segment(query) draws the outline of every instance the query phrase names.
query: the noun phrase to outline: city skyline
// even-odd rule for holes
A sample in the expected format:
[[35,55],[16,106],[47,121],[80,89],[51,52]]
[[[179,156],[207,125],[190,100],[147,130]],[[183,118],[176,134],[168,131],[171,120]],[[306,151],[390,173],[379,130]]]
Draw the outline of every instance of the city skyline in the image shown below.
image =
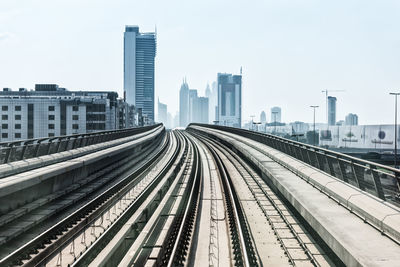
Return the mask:
[[[235,3],[231,4],[207,2],[191,4],[167,3],[160,2],[152,4],[120,2],[118,7],[107,2],[85,3],[68,1],[15,4],[11,1],[3,1],[0,5],[0,58],[7,63],[0,66],[0,87],[28,87],[35,83],[56,83],[64,85],[72,90],[116,90],[122,97],[123,87],[123,46],[121,41],[124,25],[138,24],[144,32],[154,31],[157,24],[158,48],[156,63],[156,96],[164,103],[168,104],[172,115],[178,110],[178,96],[182,76],[186,76],[192,87],[202,91],[215,80],[217,72],[238,73],[243,66],[243,122],[273,106],[280,106],[284,110],[282,121],[313,121],[308,105],[320,105],[315,118],[319,122],[326,122],[325,98],[321,90],[346,90],[345,93],[331,95],[338,98],[337,118],[341,120],[349,113],[359,114],[359,124],[393,124],[394,101],[387,93],[400,90],[400,80],[398,76],[400,52],[397,48],[400,42],[397,27],[400,21],[396,15],[400,9],[399,3],[390,0],[383,4],[370,1],[323,3],[315,1],[302,1],[298,3]],[[164,11],[179,6],[180,17]],[[223,20],[218,19],[218,10],[223,7],[226,11]],[[94,7],[88,22],[85,7]],[[237,38],[237,32],[246,33],[246,38]],[[111,11],[119,15],[109,19]],[[53,42],[47,42],[50,36]],[[238,15],[244,19],[237,20]]]

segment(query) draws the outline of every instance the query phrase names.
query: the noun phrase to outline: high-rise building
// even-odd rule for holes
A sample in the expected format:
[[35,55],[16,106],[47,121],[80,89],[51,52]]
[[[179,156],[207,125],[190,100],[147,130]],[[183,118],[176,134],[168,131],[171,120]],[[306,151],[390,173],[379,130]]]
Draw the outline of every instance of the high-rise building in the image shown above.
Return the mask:
[[199,112],[199,107],[197,90],[195,89],[189,89],[189,123],[194,122],[198,122],[199,115],[198,110]]
[[179,106],[179,123],[181,127],[186,127],[189,123],[189,88],[185,78],[184,79],[180,89]]
[[260,115],[260,120],[261,124],[265,124],[266,122],[266,114],[263,110]]
[[337,100],[336,97],[328,96],[328,125],[335,125],[336,123],[336,104]]
[[160,122],[164,124],[165,127],[167,124],[167,113],[168,115],[167,109],[167,105],[160,102],[158,98],[158,122]]
[[126,26],[124,36],[124,90],[126,97],[126,102],[135,106],[138,111],[140,109],[145,122],[150,123],[154,123],[154,79],[155,67],[156,45],[156,33],[139,33],[139,26]]
[[215,112],[218,100],[218,95],[217,84],[218,83],[214,82],[212,84],[212,91],[210,88],[209,84],[207,84],[205,95],[208,99],[209,103],[208,104],[209,108],[208,115],[209,119],[208,123],[212,124],[216,119],[216,114]]
[[223,73],[218,73],[217,79],[218,83],[218,116],[219,124],[222,125],[241,128],[242,110],[241,104],[242,79],[242,75],[235,75]]
[[199,111],[198,109],[199,115],[199,123],[205,123],[205,124],[209,123],[209,98],[205,97],[199,97],[197,100],[199,104],[198,103]]
[[349,113],[345,118],[345,125],[352,125],[350,126],[358,125],[358,116],[355,114]]
[[274,122],[281,123],[281,108],[279,107],[272,107],[271,110],[271,123],[276,123]]

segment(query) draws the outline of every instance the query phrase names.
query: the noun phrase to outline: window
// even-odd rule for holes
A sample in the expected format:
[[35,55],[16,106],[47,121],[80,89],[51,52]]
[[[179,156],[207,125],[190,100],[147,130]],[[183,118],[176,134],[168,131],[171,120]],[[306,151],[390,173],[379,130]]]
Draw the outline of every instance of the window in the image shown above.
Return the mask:
[[86,129],[89,130],[105,130],[105,123],[87,123],[86,125]]
[[15,138],[21,138],[21,133],[15,133]]
[[55,120],[55,115],[48,115],[48,120]]
[[55,111],[55,106],[48,106],[48,111]]
[[2,115],[2,120],[8,120],[8,115]]
[[2,124],[2,129],[8,129],[8,124]]
[[48,129],[54,129],[54,124],[48,124]]
[[48,133],[48,137],[54,137],[55,135],[55,133]]
[[15,120],[21,120],[21,115],[15,115]]
[[106,119],[106,118],[105,114],[87,114],[87,120],[90,121],[105,121]]
[[106,107],[105,104],[88,104],[86,107],[86,111],[89,112],[104,112],[106,111]]
[[21,124],[15,124],[15,129],[21,129]]
[[75,129],[79,129],[79,125],[77,124],[72,124],[72,128]]
[[8,138],[8,133],[2,133],[2,138]]
[[79,120],[79,116],[77,115],[73,115],[72,118],[74,120]]
[[19,106],[15,106],[15,111],[21,111],[21,106],[17,105]]
[[79,111],[79,106],[75,105],[72,107],[73,112],[74,111]]
[[2,106],[2,111],[8,111],[8,106]]

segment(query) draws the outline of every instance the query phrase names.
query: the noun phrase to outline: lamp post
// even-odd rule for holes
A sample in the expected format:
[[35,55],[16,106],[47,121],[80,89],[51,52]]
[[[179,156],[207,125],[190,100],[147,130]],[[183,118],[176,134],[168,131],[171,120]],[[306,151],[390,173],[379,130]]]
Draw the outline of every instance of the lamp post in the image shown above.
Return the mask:
[[254,115],[250,115],[251,121],[251,128],[248,130],[253,130],[253,120],[255,116]]
[[314,105],[309,106],[312,108],[313,108],[313,142],[314,146],[316,145],[316,141],[315,138],[316,140],[315,136],[316,138],[315,123],[315,109],[319,107],[320,106]]
[[394,167],[397,168],[397,96],[400,95],[400,93],[390,93],[390,95],[394,95],[395,97],[395,138],[394,142],[395,146],[394,155]]

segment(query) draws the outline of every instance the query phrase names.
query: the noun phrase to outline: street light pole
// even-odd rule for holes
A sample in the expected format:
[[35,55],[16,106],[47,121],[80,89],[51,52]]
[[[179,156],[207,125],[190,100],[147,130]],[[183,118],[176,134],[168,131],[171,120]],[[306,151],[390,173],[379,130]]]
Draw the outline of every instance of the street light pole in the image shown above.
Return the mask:
[[316,139],[315,141],[316,137],[315,124],[315,109],[319,107],[320,106],[314,105],[309,106],[312,108],[313,108],[313,142],[315,147],[316,143]]
[[397,168],[397,96],[400,95],[400,93],[390,93],[390,95],[394,95],[395,97],[395,138],[394,142],[395,146],[394,155],[394,167]]

